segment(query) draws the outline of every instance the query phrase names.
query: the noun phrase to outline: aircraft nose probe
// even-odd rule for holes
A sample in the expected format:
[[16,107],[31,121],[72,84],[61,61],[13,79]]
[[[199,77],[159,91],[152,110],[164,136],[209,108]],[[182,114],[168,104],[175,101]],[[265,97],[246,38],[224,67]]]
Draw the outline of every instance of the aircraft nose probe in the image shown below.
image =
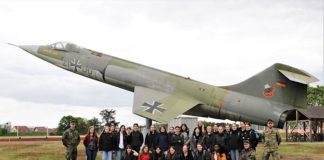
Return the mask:
[[17,47],[18,47],[27,52],[33,54],[37,53],[38,46],[34,45],[17,45],[12,43],[8,43],[6,44],[11,45]]

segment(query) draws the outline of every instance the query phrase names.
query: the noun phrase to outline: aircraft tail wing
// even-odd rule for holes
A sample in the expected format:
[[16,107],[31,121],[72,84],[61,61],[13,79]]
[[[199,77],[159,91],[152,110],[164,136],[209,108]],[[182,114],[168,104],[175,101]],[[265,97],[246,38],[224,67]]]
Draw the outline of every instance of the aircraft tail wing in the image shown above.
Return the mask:
[[301,108],[306,108],[307,85],[310,83],[318,81],[319,80],[305,71],[287,65],[276,63],[263,71],[248,79],[238,84],[230,86],[223,87],[231,90],[250,95],[279,102]]
[[133,113],[138,115],[144,117],[151,119],[155,121],[166,123],[168,122],[177,116],[183,113],[199,104],[199,101],[193,99],[188,97],[181,94],[167,93],[143,87],[135,86],[134,97]]

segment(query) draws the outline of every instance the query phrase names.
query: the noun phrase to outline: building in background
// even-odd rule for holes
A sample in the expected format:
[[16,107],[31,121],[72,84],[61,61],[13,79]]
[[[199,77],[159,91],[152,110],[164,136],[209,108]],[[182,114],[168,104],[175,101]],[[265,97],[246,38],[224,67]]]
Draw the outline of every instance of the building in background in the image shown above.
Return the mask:
[[13,126],[13,128],[11,128],[10,132],[13,133],[18,133],[16,132],[21,133],[31,133],[30,127],[29,129],[27,126]]
[[182,116],[178,117],[172,120],[168,123],[168,127],[182,126],[180,125],[184,123],[188,126],[190,134],[192,134],[192,132],[197,125],[198,119],[197,117],[189,117],[185,116]]

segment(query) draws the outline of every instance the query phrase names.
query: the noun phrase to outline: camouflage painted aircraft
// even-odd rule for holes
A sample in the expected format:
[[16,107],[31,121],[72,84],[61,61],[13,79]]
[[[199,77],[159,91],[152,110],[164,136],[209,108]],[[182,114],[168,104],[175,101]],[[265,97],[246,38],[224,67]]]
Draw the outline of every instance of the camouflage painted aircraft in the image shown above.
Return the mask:
[[236,121],[247,121],[257,124],[264,125],[268,119],[274,120],[276,127],[282,128],[286,119],[292,119],[296,114],[296,110],[306,107],[306,98],[307,84],[317,81],[317,79],[305,71],[282,64],[277,63],[252,77],[236,85],[218,87],[200,82],[146,66],[111,56],[85,48],[80,47],[74,44],[65,42],[58,42],[50,45],[33,45],[17,46],[27,52],[48,62],[64,69],[86,77],[130,91],[134,93],[133,113],[159,122],[167,122],[181,114],[222,119],[228,119]]

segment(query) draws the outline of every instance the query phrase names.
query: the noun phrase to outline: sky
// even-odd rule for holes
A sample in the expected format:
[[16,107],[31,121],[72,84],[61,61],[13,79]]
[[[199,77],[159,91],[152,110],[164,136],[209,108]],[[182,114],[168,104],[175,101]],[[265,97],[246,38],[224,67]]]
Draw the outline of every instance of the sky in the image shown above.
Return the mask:
[[68,115],[83,117],[89,119],[93,117],[100,118],[99,112],[104,109],[115,109],[117,113],[116,118],[122,124],[130,125],[135,122],[144,124],[145,120],[131,113],[133,101],[133,93],[71,73],[54,66],[6,43],[12,43],[20,45],[42,45],[54,43],[58,41],[68,41],[93,50],[146,65],[217,86],[229,85],[241,82],[275,63],[282,63],[302,69],[317,77],[320,81],[311,85],[323,85],[324,80],[323,55],[323,0],[276,0],[270,1],[264,0],[194,1],[186,0],[124,1],[101,0],[93,1],[71,1],[30,0],[26,1],[0,0],[0,54],[1,58],[0,69],[0,124],[9,121],[14,125],[43,126],[56,127],[61,117]]

